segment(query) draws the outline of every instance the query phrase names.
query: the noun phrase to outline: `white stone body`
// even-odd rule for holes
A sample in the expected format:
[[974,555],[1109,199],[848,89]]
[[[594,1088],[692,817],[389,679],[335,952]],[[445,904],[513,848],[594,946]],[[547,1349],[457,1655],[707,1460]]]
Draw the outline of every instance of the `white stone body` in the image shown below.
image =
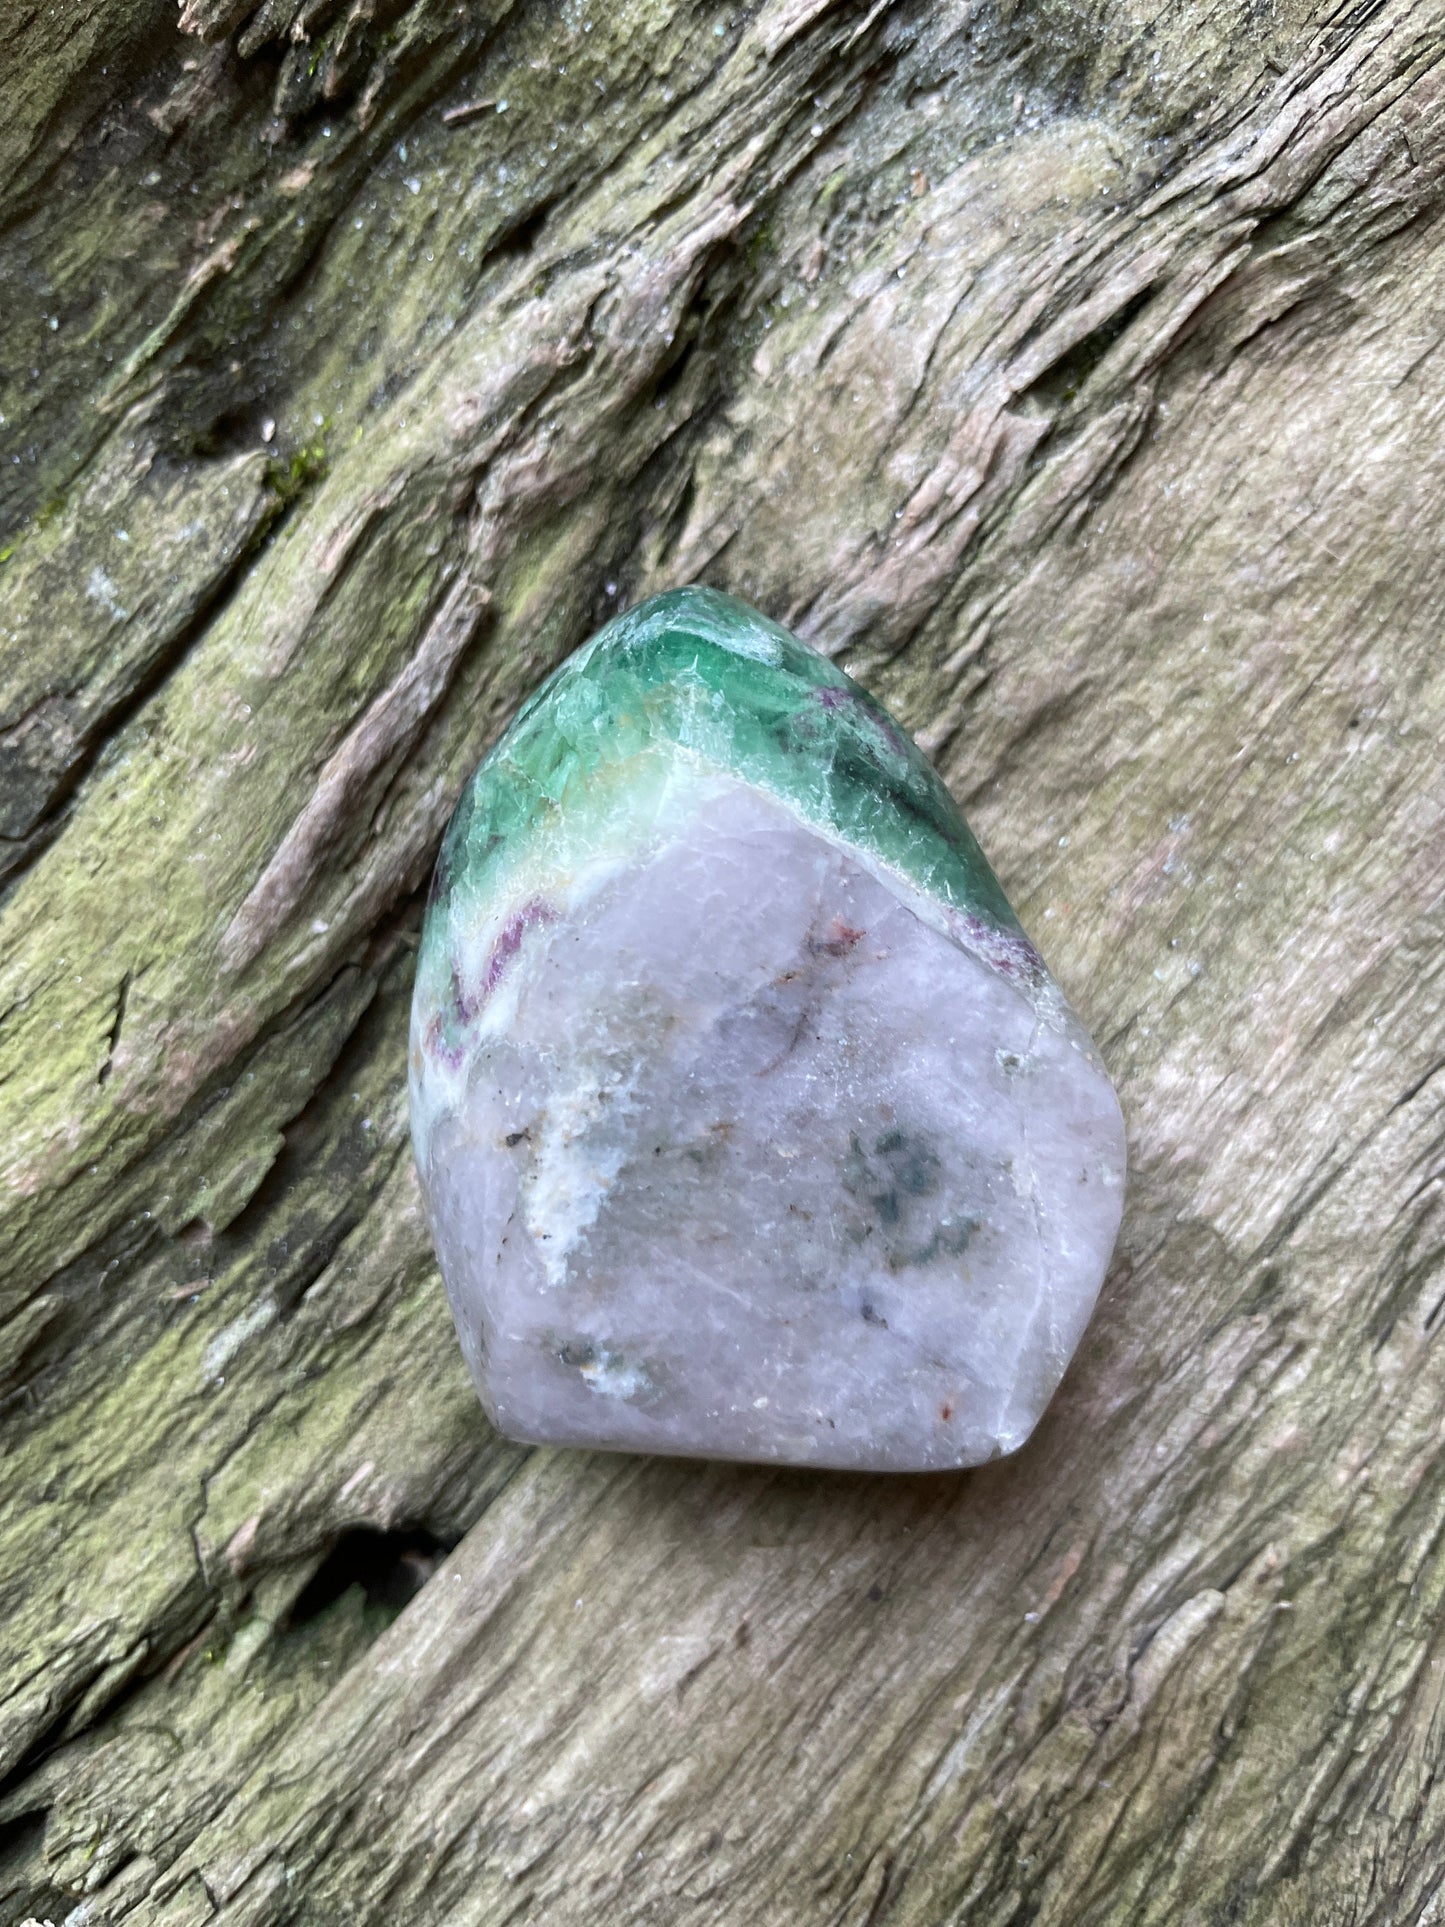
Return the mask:
[[950,933],[949,914],[759,791],[721,774],[672,781],[649,835],[569,867],[515,878],[508,902],[486,905],[469,970],[489,988],[466,1059],[444,1072],[413,1051],[418,1152],[438,1250],[463,1348],[487,1409],[502,1432],[523,1440],[876,1470],[963,1467],[1018,1448],[1034,1427],[1083,1332],[1109,1261],[1121,1215],[1126,1152],[1119,1103],[1090,1041],[1052,984],[1026,990]]

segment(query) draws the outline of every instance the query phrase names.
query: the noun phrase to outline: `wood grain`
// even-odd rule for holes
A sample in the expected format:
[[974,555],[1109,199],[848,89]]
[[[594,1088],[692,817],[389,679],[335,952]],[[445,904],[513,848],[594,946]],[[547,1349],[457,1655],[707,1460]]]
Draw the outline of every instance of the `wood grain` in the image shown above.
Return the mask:
[[[0,1288],[4,1511],[0,1513],[0,1914],[92,1926],[737,1922],[738,1927],[1392,1927],[1445,1922],[1444,1384],[1433,1349],[1445,1304],[1445,654],[1445,12],[1435,0],[1332,6],[781,0],[729,8],[401,0],[60,0],[14,14],[0,50]],[[1124,1098],[1134,1170],[1123,1238],[1094,1326],[1039,1434],[1016,1458],[953,1478],[874,1480],[525,1451],[491,1436],[467,1386],[426,1239],[405,1133],[404,1034],[420,889],[464,776],[524,693],[613,608],[693,578],[742,594],[840,657],[934,753],[1029,928],[1100,1041]]]

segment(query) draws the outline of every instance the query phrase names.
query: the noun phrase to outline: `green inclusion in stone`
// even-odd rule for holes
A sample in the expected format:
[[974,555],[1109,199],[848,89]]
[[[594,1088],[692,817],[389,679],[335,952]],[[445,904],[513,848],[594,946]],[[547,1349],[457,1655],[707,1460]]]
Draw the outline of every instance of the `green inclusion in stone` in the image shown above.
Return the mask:
[[505,877],[528,847],[577,836],[577,825],[589,815],[598,823],[616,806],[619,787],[645,784],[647,754],[658,746],[702,769],[730,775],[771,793],[817,831],[864,854],[944,913],[950,934],[1032,995],[1050,981],[958,807],[923,754],[866,692],[835,665],[743,602],[708,588],[689,587],[660,594],[609,622],[544,681],[477,769],[461,799],[442,844],[419,964],[419,999],[441,1013],[439,1042],[460,1050],[473,997],[455,980],[455,962],[481,906],[506,897]]

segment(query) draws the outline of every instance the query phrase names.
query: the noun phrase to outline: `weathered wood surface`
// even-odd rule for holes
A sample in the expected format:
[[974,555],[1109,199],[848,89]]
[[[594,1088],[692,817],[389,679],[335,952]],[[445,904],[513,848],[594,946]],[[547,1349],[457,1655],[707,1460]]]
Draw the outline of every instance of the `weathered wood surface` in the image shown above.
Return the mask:
[[[1441,1375],[1445,621],[1445,11],[1437,0],[1334,6],[778,0],[721,8],[647,0],[184,0],[21,0],[0,33],[0,799],[0,1236],[5,1510],[0,1525],[0,1916],[84,1923],[645,1923],[1327,1927],[1445,1920],[1445,1385]],[[462,777],[520,695],[611,608],[688,578],[736,589],[839,655],[932,749],[1121,1083],[1135,1168],[1121,1251],[1086,1346],[1038,1436],[1018,1458],[954,1479],[882,1481],[524,1452],[490,1437],[465,1382],[424,1235],[404,1130],[404,1026],[419,888]]]

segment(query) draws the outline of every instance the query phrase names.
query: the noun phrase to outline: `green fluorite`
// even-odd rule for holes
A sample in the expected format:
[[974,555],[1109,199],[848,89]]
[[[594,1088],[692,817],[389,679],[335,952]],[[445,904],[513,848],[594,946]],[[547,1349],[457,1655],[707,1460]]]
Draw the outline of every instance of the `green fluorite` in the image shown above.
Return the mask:
[[660,594],[608,624],[539,687],[474,774],[447,829],[436,868],[418,969],[417,999],[434,1021],[430,1040],[448,1054],[464,1053],[473,992],[456,969],[475,937],[516,894],[515,877],[540,863],[566,870],[656,822],[678,757],[765,790],[821,833],[864,852],[937,906],[932,915],[959,941],[1038,992],[1047,974],[952,797],[915,744],[865,692],[830,661],[742,602],[708,588],[692,587]]
[[1123,1176],[1122,1128],[1111,1086],[942,783],[898,725],[834,665],[743,604],[706,589],[663,594],[609,624],[542,685],[473,776],[444,839],[423,936],[413,1014],[412,1113],[417,1156],[457,1326],[485,1403],[504,1431],[535,1439],[881,1468],[969,1463],[1021,1442],[1053,1389],[1092,1305],[1117,1228]]

